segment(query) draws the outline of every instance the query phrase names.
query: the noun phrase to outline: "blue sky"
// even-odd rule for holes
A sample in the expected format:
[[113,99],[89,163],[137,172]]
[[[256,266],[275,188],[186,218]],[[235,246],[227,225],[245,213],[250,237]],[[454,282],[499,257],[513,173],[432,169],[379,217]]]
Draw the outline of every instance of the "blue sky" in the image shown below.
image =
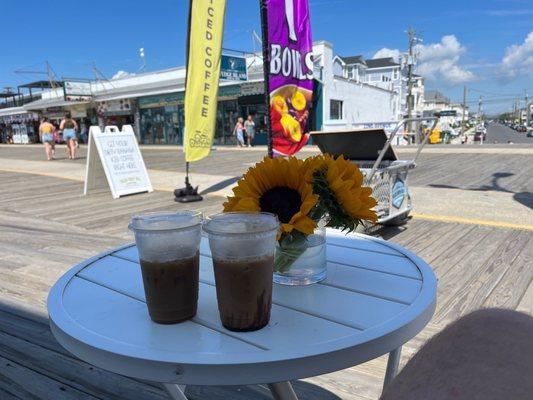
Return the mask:
[[[426,75],[426,88],[439,89],[454,100],[461,100],[464,83],[471,89],[469,100],[476,103],[479,95],[484,95],[487,111],[508,110],[516,97],[528,89],[533,98],[533,32],[533,4],[533,0],[470,0],[441,2],[401,1],[310,0],[313,40],[325,39],[333,43],[335,53],[342,55],[362,54],[370,59],[379,50],[381,54],[394,54],[407,48],[406,28],[411,24],[424,38],[417,51],[419,56],[419,71]],[[139,47],[145,47],[147,70],[156,70],[184,64],[188,0],[153,0],[149,1],[115,0],[68,1],[64,0],[1,0],[2,30],[0,65],[0,88],[39,79],[39,75],[17,74],[13,71],[23,69],[44,70],[44,59],[50,62],[58,76],[92,78],[91,62],[109,78],[120,70],[136,72],[141,64],[138,54]],[[227,0],[224,48],[252,50],[251,29],[260,32],[258,0]]]

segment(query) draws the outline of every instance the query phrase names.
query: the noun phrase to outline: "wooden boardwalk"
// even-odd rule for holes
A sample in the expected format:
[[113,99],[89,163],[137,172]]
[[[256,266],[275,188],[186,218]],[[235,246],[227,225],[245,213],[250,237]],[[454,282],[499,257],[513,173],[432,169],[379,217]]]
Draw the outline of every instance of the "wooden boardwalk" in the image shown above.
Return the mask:
[[[96,253],[132,240],[126,228],[131,215],[135,211],[187,209],[191,206],[174,203],[169,192],[157,192],[112,200],[108,193],[82,197],[82,183],[45,176],[0,171],[0,229],[3,248],[0,259],[0,399],[165,399],[165,395],[158,385],[138,381],[101,370],[76,359],[58,345],[48,327],[45,304],[48,289],[70,266]],[[481,307],[505,307],[533,314],[533,231],[430,221],[414,218],[404,227],[380,229],[373,233],[413,250],[433,266],[439,279],[439,287],[437,311],[432,321],[424,331],[404,347],[402,363],[406,361],[426,340],[458,317]],[[387,358],[382,358],[342,371],[296,382],[295,387],[302,399],[376,399],[379,395]],[[222,388],[188,387],[187,394],[191,399],[270,399],[269,394],[263,386]],[[240,154],[225,160],[221,151],[207,168],[222,175],[239,174],[249,161],[261,158],[261,154]],[[513,174],[504,190],[527,193],[531,190],[523,160],[513,160],[504,171]],[[456,186],[471,190],[498,190],[497,186],[488,189],[498,167],[491,166],[477,175],[477,182],[459,179]],[[209,214],[221,210],[222,197],[208,196],[204,201],[193,205]],[[167,169],[174,152],[158,159],[152,154],[146,156],[149,168]],[[449,185],[437,173],[433,178],[427,170],[417,177],[420,186],[436,184]]]

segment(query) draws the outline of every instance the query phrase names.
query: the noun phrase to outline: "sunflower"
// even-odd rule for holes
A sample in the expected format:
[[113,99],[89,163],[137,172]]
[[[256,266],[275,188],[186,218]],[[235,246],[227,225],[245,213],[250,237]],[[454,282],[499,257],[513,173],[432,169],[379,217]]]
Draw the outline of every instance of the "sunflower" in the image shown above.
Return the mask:
[[357,165],[345,159],[342,155],[336,159],[328,154],[307,158],[303,167],[306,171],[306,181],[312,183],[314,187],[314,193],[320,196],[319,208],[327,212],[332,220],[331,226],[352,230],[356,227],[358,222],[362,220],[377,221],[377,215],[372,209],[378,203],[372,196],[372,188],[363,186],[363,177]]
[[318,224],[312,219],[308,215],[318,202],[318,196],[313,193],[313,185],[306,180],[302,161],[294,157],[272,159],[265,157],[262,161],[249,169],[233,190],[234,196],[229,197],[224,204],[224,212],[239,211],[260,212],[269,212],[277,215],[280,222],[282,233],[290,234],[294,230],[307,235],[312,233]]

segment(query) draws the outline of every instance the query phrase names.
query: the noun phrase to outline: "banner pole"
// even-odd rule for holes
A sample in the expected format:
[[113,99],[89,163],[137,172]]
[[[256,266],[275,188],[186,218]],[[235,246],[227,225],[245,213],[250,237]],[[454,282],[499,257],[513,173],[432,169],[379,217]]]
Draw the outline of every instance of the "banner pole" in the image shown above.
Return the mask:
[[[198,185],[195,189],[190,183],[189,178],[189,163],[187,160],[186,163],[185,187],[183,188],[174,189],[175,201],[184,203],[189,202],[202,201],[203,197],[198,194]],[[189,3],[188,26],[186,48],[186,73],[184,87],[184,93],[187,89],[187,76],[189,68],[189,53],[190,45],[191,23],[192,9],[194,0],[190,0]],[[187,140],[184,134],[183,141]],[[183,143],[184,147],[185,149],[185,143]]]
[[259,0],[260,4],[261,23],[262,39],[263,68],[264,76],[264,87],[265,95],[264,99],[267,112],[266,124],[267,134],[268,157],[273,158],[272,133],[270,110],[269,76],[269,72],[270,68],[269,63],[268,23],[266,0]]

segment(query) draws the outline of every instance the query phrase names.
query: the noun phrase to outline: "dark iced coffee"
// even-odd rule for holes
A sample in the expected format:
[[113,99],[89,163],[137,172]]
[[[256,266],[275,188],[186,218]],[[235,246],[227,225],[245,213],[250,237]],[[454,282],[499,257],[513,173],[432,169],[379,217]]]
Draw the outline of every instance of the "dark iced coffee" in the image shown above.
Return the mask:
[[266,213],[223,213],[211,217],[204,226],[204,230],[208,233],[214,268],[215,279],[219,312],[222,324],[226,328],[233,331],[251,331],[261,329],[269,323],[272,300],[272,284],[275,246],[277,232],[279,224],[277,219],[274,215]]
[[133,216],[130,228],[134,233],[139,255],[146,302],[149,316],[154,322],[166,324],[181,322],[194,317],[197,309],[199,286],[199,247],[201,236],[201,213],[189,211],[183,212],[163,212],[138,214]]
[[163,262],[140,260],[146,300],[150,317],[155,322],[164,324],[177,323],[191,318],[196,315],[198,298],[199,282],[199,254],[197,253],[192,258]]
[[270,256],[255,260],[234,261],[214,260],[214,271],[215,275],[218,306],[222,323],[227,329],[234,331],[250,331],[257,330],[269,324],[272,296],[273,257]]

